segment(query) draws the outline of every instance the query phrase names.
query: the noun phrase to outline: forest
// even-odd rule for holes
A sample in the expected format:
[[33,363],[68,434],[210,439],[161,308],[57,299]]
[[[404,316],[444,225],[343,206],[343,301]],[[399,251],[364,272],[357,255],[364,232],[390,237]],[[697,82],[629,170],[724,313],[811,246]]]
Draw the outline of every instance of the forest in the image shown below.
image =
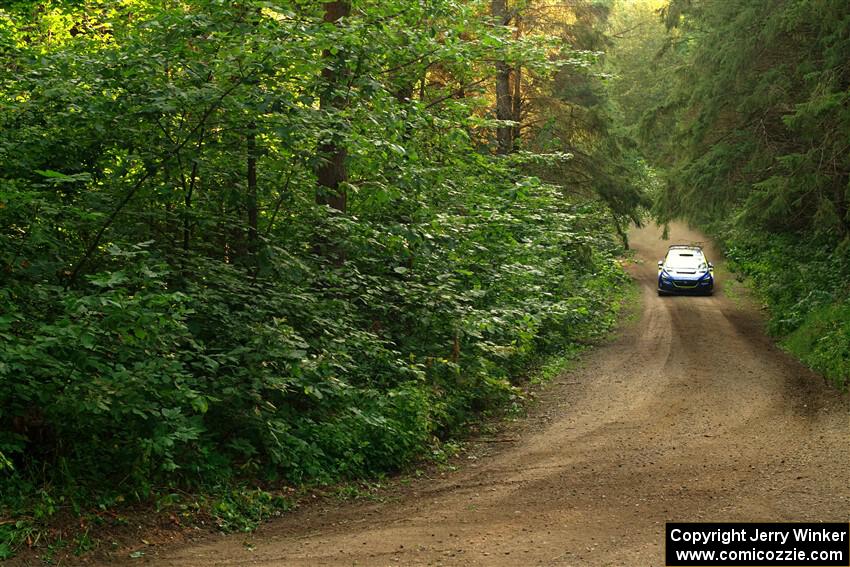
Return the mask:
[[[850,13],[845,0],[383,0],[13,0],[0,6],[0,520],[0,558],[11,557],[61,515],[105,522],[102,511],[134,506],[200,505],[222,529],[241,529],[286,503],[279,488],[324,485],[393,473],[424,459],[443,459],[478,420],[521,407],[528,378],[608,335],[631,285],[623,267],[630,225],[685,219],[718,240],[738,278],[746,280],[770,311],[770,329],[784,347],[843,389],[850,375]],[[91,543],[82,535],[73,544],[83,553]]]
[[634,5],[622,14],[628,26],[642,31],[621,41],[613,57],[620,72],[612,89],[622,111],[617,123],[623,127],[662,180],[652,203],[658,221],[685,218],[718,240],[738,278],[746,277],[770,313],[769,331],[781,339],[781,345],[844,390],[850,377],[850,131],[850,6],[841,0],[723,1],[671,0],[653,14]]

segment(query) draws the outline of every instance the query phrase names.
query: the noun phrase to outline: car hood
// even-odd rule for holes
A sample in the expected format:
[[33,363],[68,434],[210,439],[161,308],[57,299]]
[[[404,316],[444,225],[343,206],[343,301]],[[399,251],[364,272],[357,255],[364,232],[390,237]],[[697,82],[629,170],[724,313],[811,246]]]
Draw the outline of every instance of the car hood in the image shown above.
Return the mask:
[[684,268],[679,269],[663,268],[663,271],[672,276],[683,279],[697,279],[701,278],[705,276],[706,272],[701,272],[696,269]]

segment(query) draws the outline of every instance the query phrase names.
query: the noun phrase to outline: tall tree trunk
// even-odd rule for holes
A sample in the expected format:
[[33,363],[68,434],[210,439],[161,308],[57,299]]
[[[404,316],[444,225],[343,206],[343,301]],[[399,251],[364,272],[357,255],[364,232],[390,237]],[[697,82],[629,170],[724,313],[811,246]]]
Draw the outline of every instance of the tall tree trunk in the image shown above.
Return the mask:
[[512,135],[512,148],[517,145],[520,140],[520,126],[522,114],[522,68],[520,64],[517,64],[513,73],[513,86],[512,109],[512,120],[517,124],[513,126]]
[[[399,103],[403,104],[410,101],[413,97],[417,77],[412,76],[411,70],[406,67],[408,66],[403,64],[398,66],[392,80],[394,84],[393,92],[394,96]],[[402,38],[398,49],[404,54],[409,46],[409,37],[405,35]]]
[[850,235],[850,183],[848,183],[849,174],[845,172],[836,176],[833,181],[834,193],[834,204],[838,218],[838,226],[837,226],[839,238],[842,239]]
[[[338,134],[334,133],[331,139],[320,144],[319,149],[321,160],[317,170],[318,185],[316,196],[316,202],[321,205],[326,205],[342,212],[346,211],[347,197],[342,184],[348,179],[345,162],[347,153]],[[343,79],[343,72],[339,70],[342,57],[333,55],[329,50],[325,50],[322,55],[327,64],[322,71],[322,76],[325,81],[324,89],[320,98],[320,105],[323,110],[332,111],[337,110],[344,102],[343,97],[337,92]],[[324,22],[339,25],[341,19],[350,15],[351,8],[349,0],[341,0],[324,3]]]
[[188,253],[190,249],[191,229],[191,213],[193,194],[198,174],[198,161],[201,156],[197,156],[193,161],[189,182],[184,195],[183,226],[183,244],[182,242],[183,251]]
[[247,197],[246,202],[247,206],[248,234],[249,254],[256,254],[258,241],[258,203],[257,180],[257,159],[256,136],[256,124],[252,122],[248,126],[248,132],[246,137],[247,159]]
[[[518,62],[513,71],[513,85],[512,108],[512,120],[517,124],[513,126],[512,135],[512,149],[514,149],[520,140],[521,131],[520,126],[522,115],[522,66]],[[522,35],[522,21],[521,17],[518,13],[515,18],[515,24],[517,29],[515,39],[520,40]]]
[[[508,121],[512,120],[513,114],[510,86],[510,68],[506,62],[499,60],[496,64],[496,119]],[[506,154],[512,152],[513,140],[513,128],[508,125],[497,126],[497,153]],[[491,0],[491,14],[496,21],[497,25],[507,25],[508,21],[507,6],[507,0]]]

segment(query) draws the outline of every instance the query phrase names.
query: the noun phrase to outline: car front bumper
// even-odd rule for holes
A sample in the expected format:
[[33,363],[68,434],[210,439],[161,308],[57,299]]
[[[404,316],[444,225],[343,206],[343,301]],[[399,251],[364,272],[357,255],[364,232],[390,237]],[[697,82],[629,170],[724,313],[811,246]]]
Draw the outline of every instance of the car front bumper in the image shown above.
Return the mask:
[[713,292],[714,283],[713,278],[707,278],[688,280],[680,278],[665,279],[659,276],[658,281],[658,290],[667,293],[680,293],[684,294],[691,293],[701,294]]

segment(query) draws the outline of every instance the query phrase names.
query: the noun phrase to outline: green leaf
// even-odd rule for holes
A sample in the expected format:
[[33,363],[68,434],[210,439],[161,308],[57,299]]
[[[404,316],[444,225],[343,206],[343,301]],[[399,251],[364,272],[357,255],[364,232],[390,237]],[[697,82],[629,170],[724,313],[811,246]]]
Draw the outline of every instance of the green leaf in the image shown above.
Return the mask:
[[68,176],[62,173],[56,171],[50,170],[35,170],[35,172],[44,177],[56,179],[68,179]]
[[199,413],[204,414],[208,411],[209,405],[206,398],[199,396],[191,399],[191,404],[193,409]]

